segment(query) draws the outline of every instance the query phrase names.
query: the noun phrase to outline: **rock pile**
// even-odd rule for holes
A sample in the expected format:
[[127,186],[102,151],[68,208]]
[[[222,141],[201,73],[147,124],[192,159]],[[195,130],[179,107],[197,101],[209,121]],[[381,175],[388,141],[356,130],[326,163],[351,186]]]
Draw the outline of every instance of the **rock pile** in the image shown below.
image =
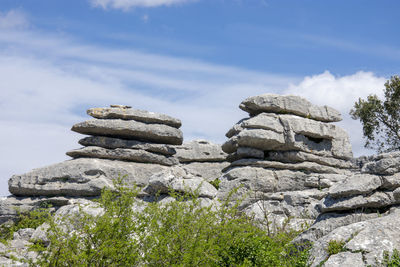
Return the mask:
[[[329,188],[328,193],[320,202],[319,207],[321,213],[311,227],[297,238],[296,243],[315,243],[311,251],[312,257],[312,266],[318,266],[322,262],[326,261],[325,265],[330,266],[345,261],[354,266],[373,266],[381,264],[385,250],[389,253],[400,248],[400,224],[396,223],[400,220],[400,166],[400,152],[393,152],[357,159],[360,169]],[[327,248],[332,241],[342,242],[344,252],[328,257]]]
[[222,149],[229,154],[228,159],[232,162],[223,177],[219,196],[222,198],[235,187],[242,186],[239,190],[239,195],[247,194],[249,198],[243,203],[243,207],[249,212],[254,212],[261,217],[268,215],[268,220],[279,226],[283,226],[290,218],[290,223],[298,227],[305,223],[312,223],[319,213],[317,206],[319,200],[325,196],[329,187],[336,182],[344,179],[355,166],[350,160],[353,156],[347,133],[339,127],[331,123],[341,120],[340,113],[332,108],[325,106],[317,106],[300,97],[291,95],[283,96],[272,94],[266,94],[245,99],[239,107],[250,114],[249,118],[242,119],[227,132],[228,141],[223,144]]

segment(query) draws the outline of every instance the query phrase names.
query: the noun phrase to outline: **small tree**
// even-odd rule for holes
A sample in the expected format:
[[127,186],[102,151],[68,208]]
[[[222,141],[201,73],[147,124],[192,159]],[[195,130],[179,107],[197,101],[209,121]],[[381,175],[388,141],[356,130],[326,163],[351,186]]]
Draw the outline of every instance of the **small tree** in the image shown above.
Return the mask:
[[387,152],[395,150],[400,150],[400,76],[394,76],[385,83],[384,93],[385,97],[384,101],[380,100],[376,95],[369,95],[366,100],[360,99],[354,104],[354,108],[349,112],[353,119],[359,119],[363,126],[363,134],[365,139],[366,137],[365,147],[375,149],[379,152]]

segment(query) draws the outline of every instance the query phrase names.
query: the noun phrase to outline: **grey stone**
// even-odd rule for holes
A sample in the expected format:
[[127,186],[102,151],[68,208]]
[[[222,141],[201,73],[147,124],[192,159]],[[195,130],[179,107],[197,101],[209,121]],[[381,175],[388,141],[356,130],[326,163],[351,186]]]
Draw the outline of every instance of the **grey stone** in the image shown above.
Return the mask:
[[237,124],[236,124],[226,133],[226,137],[230,138],[231,137],[237,134],[246,128],[249,129],[258,129],[271,130],[279,133],[283,133],[284,130],[278,115],[265,113],[261,113],[253,117],[240,120]]
[[172,190],[177,192],[186,193],[192,193],[197,192],[199,195],[199,197],[214,198],[217,193],[217,189],[202,178],[196,177],[189,174],[183,169],[179,167],[175,167],[175,168],[168,170],[155,174],[151,177],[149,181],[149,185],[143,190],[150,194],[168,194]]
[[367,163],[363,166],[362,167],[361,171],[363,172],[375,174],[386,175],[392,175],[400,172],[400,153],[398,152],[394,152],[390,153],[386,153],[371,157]]
[[228,167],[230,163],[228,162],[193,162],[185,164],[179,165],[189,173],[195,176],[200,177],[209,182],[221,177],[223,174],[222,170]]
[[122,107],[114,105],[109,108],[92,108],[87,110],[87,114],[95,118],[100,119],[117,119],[130,120],[134,120],[142,122],[149,123],[163,124],[178,128],[181,126],[181,120],[177,119],[164,114],[157,113],[141,110],[133,109],[126,106]]
[[111,149],[121,148],[130,149],[137,149],[167,155],[174,155],[176,152],[175,147],[170,145],[144,142],[139,141],[135,140],[128,140],[116,138],[100,136],[89,136],[91,137],[86,137],[78,141],[80,145],[87,146],[96,146]]
[[124,181],[131,185],[143,186],[147,185],[150,176],[163,170],[169,167],[156,164],[149,164],[129,162],[116,161],[101,159],[96,159],[80,158],[59,163],[45,167],[33,170],[25,174],[12,176],[9,180],[9,189],[12,194],[19,196],[77,196],[81,197],[96,196],[100,195],[102,188],[107,187],[113,188],[112,180],[122,176]]
[[348,160],[343,160],[331,157],[325,157],[317,155],[310,153],[299,151],[269,151],[266,156],[266,159],[274,161],[279,161],[288,163],[307,162],[315,162],[319,164],[333,167],[338,168],[350,169],[351,168],[356,168],[352,162]]
[[241,159],[231,163],[231,167],[238,166],[250,166],[267,168],[276,169],[281,169],[296,170],[309,172],[316,173],[323,173],[342,174],[347,173],[346,170],[340,169],[335,168],[327,166],[312,162],[290,163],[284,163],[276,161],[261,160],[255,159]]
[[308,187],[318,188],[319,189],[332,187],[331,186],[338,182],[342,181],[347,178],[347,176],[343,174],[312,174],[307,177],[305,181],[305,185]]
[[[272,130],[260,129],[251,129],[245,128],[225,142],[222,147],[225,152],[232,153],[236,151],[239,146],[256,148],[265,151],[286,151],[290,150],[295,151],[302,151],[325,157],[333,157],[347,160],[352,158],[352,151],[348,136],[344,130],[337,126],[291,115],[278,115],[279,119],[285,130],[282,134]],[[344,162],[340,162],[345,165]]]
[[387,189],[392,190],[397,188],[400,187],[400,173],[396,173],[396,174],[388,176],[381,176],[383,182],[382,187],[383,189]]
[[69,151],[65,154],[73,158],[93,158],[108,159],[137,162],[148,163],[152,163],[164,165],[169,166],[176,165],[179,163],[176,158],[158,154],[141,150],[125,149],[121,148],[111,149],[102,148],[102,147],[91,146],[89,147],[85,147],[78,149]]
[[47,232],[50,227],[50,225],[46,223],[43,223],[42,225],[37,228],[36,228],[31,237],[31,241],[34,243],[43,243],[43,245],[48,246],[50,242],[49,238],[48,237]]
[[14,234],[13,238],[16,239],[20,239],[24,240],[29,241],[31,237],[35,230],[36,229],[30,228],[22,228],[24,229],[20,229],[16,232],[14,232]]
[[339,227],[328,234],[322,237],[315,242],[310,252],[312,262],[311,266],[318,266],[318,264],[328,258],[328,254],[326,250],[330,240],[345,241],[344,248],[350,252],[358,253],[362,253],[365,266],[378,266],[383,263],[383,255],[385,251],[391,252],[395,249],[400,250],[400,240],[399,236],[400,228],[400,224],[398,223],[400,215],[399,212],[394,212],[389,215],[361,222],[355,223],[345,226]]
[[321,211],[324,212],[346,210],[352,210],[360,208],[381,208],[400,203],[400,199],[396,199],[392,192],[380,192],[378,191],[369,196],[365,196],[360,195],[342,198],[338,199],[328,196],[322,201],[321,206]]
[[130,121],[118,119],[95,119],[75,124],[71,130],[82,134],[106,136],[129,139],[133,139],[176,145],[181,145],[183,141],[183,137],[182,132],[178,129],[167,125],[157,124],[148,124],[131,120]]
[[215,144],[205,140],[195,140],[188,143],[184,143],[184,144],[180,146],[176,146],[176,152],[177,150],[176,156],[181,163],[192,162],[217,162],[226,161],[227,154],[222,151],[221,145]]
[[382,180],[379,176],[366,174],[356,174],[354,175],[348,176],[348,178],[339,183],[337,183],[329,189],[329,195],[334,198],[346,197],[350,196],[359,195],[365,195],[371,193],[382,185]]
[[271,130],[253,129],[245,129],[239,133],[236,137],[237,138],[237,142],[239,146],[256,148],[262,150],[279,150],[284,149],[286,143],[284,135]]
[[365,266],[361,252],[355,253],[350,252],[346,251],[347,252],[343,252],[330,256],[329,258],[324,264],[323,266],[325,267],[350,266],[355,266],[353,267],[360,266]]
[[359,210],[354,212],[353,211],[346,213],[339,213],[335,212],[320,214],[312,225],[305,231],[298,236],[294,241],[296,243],[306,244],[307,243],[312,243],[339,227],[349,225],[354,223],[368,220],[380,217],[381,216],[385,216],[385,214],[381,214],[377,212],[364,212]]
[[292,114],[321,121],[328,122],[336,122],[341,120],[341,116],[339,112],[332,108],[325,106],[320,107],[312,104],[305,99],[298,96],[290,95],[263,94],[258,96],[249,97],[242,102],[239,107],[243,110],[253,115],[258,114],[262,112]]

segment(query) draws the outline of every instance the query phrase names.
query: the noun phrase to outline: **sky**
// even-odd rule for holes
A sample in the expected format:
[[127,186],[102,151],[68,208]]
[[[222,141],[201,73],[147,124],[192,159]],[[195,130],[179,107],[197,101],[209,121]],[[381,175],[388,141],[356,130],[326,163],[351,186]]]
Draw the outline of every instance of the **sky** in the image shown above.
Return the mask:
[[226,139],[224,135],[231,126],[248,115],[237,107],[247,97],[266,93],[293,94],[303,96],[315,104],[332,106],[342,113],[343,121],[337,124],[348,131],[355,156],[368,155],[374,152],[363,147],[361,124],[351,119],[348,113],[357,99],[376,93],[381,98],[385,81],[393,75],[400,74],[400,41],[398,12],[400,5],[398,0],[373,1],[369,0],[302,1],[294,0],[79,0],[0,0],[0,7],[0,158],[0,195],[8,195],[8,179],[14,174],[22,174],[32,169],[67,160],[66,151],[81,147],[77,142],[82,136],[70,131],[72,124],[89,119],[86,110],[92,107],[105,107],[111,104],[123,104],[150,111],[163,113],[182,119],[184,140],[205,139],[222,144]]

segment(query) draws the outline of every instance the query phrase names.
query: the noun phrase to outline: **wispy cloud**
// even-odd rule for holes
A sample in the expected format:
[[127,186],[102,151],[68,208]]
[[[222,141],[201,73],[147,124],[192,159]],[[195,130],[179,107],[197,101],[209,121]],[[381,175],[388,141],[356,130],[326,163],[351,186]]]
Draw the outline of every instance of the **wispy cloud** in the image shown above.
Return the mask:
[[197,1],[195,0],[90,0],[90,3],[95,7],[99,7],[105,9],[110,9],[108,8],[117,9],[128,10],[135,7],[145,7],[149,8],[153,7],[168,6],[182,4]]
[[90,107],[106,106],[110,104],[126,104],[142,109],[169,114],[182,120],[185,140],[203,138],[222,143],[225,139],[224,134],[235,122],[247,115],[238,109],[238,104],[246,97],[267,92],[277,92],[287,87],[289,83],[299,81],[298,77],[265,73],[210,63],[194,59],[173,57],[130,50],[121,50],[87,44],[74,38],[50,33],[37,32],[31,29],[19,30],[7,28],[0,31],[0,123],[5,130],[0,131],[0,139],[7,141],[3,148],[0,170],[0,194],[6,194],[6,181],[12,174],[25,172],[31,169],[67,159],[65,151],[78,147],[77,141],[79,136],[69,131],[72,124],[86,119],[85,110]]
[[25,14],[22,12],[18,10],[10,10],[10,11],[2,13],[0,11],[0,29],[19,29],[27,27],[29,25],[28,20]]

